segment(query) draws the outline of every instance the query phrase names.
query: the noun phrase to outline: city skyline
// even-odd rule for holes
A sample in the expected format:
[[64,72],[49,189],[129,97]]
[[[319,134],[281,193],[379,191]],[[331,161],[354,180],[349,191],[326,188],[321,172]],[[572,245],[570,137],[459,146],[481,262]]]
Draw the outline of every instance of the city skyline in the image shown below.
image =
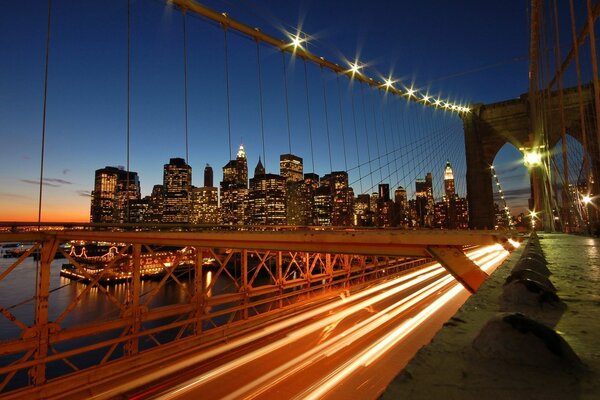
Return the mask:
[[[383,4],[390,12],[384,13],[386,20],[404,10],[415,17],[398,24],[372,24],[376,7],[366,11],[352,3],[341,9],[330,4],[266,2],[258,8],[269,13],[269,22],[256,17],[249,6],[207,1],[209,8],[229,9],[242,20],[284,38],[282,27],[300,26],[310,36],[309,49],[333,59],[356,58],[382,74],[400,78],[404,84],[463,103],[499,101],[527,91],[527,63],[518,58],[527,52],[526,34],[528,25],[521,5],[474,5],[459,9],[449,5],[447,12],[431,15],[428,4]],[[188,15],[189,164],[197,170],[206,163],[216,166],[240,140],[256,151],[252,155],[277,154],[288,152],[306,154],[307,163],[316,171],[341,170],[358,166],[357,147],[362,161],[376,159],[374,145],[368,158],[364,130],[383,136],[381,122],[374,124],[371,109],[379,104],[380,95],[366,87],[366,112],[363,108],[360,86],[341,78],[343,119],[337,109],[338,94],[336,76],[326,71],[323,78],[316,66],[308,64],[309,107],[305,93],[303,61],[286,56],[289,97],[289,132],[284,103],[280,53],[260,45],[263,81],[264,139],[261,132],[255,44],[229,34],[231,94],[231,140],[228,136],[223,60],[223,30]],[[44,172],[42,220],[84,220],[91,187],[87,177],[100,165],[127,165],[126,147],[127,75],[127,2],[92,4],[53,2],[53,21],[49,60],[47,142]],[[0,220],[37,220],[38,195],[46,9],[12,2],[0,18],[1,40],[7,55],[0,62],[1,79],[0,136],[7,143],[0,159]],[[151,161],[185,156],[181,12],[161,2],[132,1],[131,151],[128,168],[143,174],[142,191],[148,193],[152,189],[143,182],[158,182],[161,171],[151,166]],[[398,98],[393,111],[411,128],[393,128],[398,140],[427,132],[427,127],[418,123],[420,106],[408,106]],[[347,149],[329,153],[326,146],[316,147],[310,158],[309,131],[322,142],[329,127],[332,143],[340,143],[345,129]],[[499,155],[498,169],[516,175],[515,152],[509,156]],[[510,186],[521,191],[519,199],[526,198],[527,173],[520,169]],[[523,21],[509,32],[496,32],[489,15],[502,27],[501,21]],[[349,180],[371,186],[372,175],[353,173]],[[352,97],[357,107],[358,144],[353,139]],[[463,136],[460,119],[454,118],[451,135]],[[278,159],[262,157],[266,170],[273,170]],[[325,113],[322,79],[325,83],[329,115],[328,128]],[[480,49],[477,60],[468,57],[470,45]],[[488,71],[502,72],[504,78],[489,79]],[[329,32],[326,28],[335,10],[335,25]],[[427,34],[408,35],[422,30],[429,17]],[[487,39],[496,43],[492,51],[484,45]],[[393,42],[386,36],[407,39]],[[456,161],[457,173],[465,171]],[[410,167],[398,174],[409,175]],[[386,116],[387,129],[393,120]],[[471,35],[476,28],[481,35]]]
[[344,171],[332,171],[321,176],[311,172],[304,174],[303,158],[293,154],[280,154],[279,174],[267,172],[259,156],[253,175],[249,175],[246,149],[241,144],[234,159],[230,160],[223,166],[223,178],[218,187],[213,186],[213,169],[208,163],[204,169],[204,186],[198,188],[192,184],[193,169],[181,158],[171,158],[163,167],[163,184],[154,184],[151,195],[142,196],[137,172],[109,166],[96,170],[90,210],[90,222],[95,223],[156,223],[252,225],[351,226],[463,228],[468,228],[468,208],[466,199],[456,193],[454,175],[450,161],[446,160],[443,176],[443,193],[437,202],[434,196],[433,174],[429,171],[424,178],[415,178],[415,189],[379,182],[377,191],[356,194],[348,179],[348,173]]

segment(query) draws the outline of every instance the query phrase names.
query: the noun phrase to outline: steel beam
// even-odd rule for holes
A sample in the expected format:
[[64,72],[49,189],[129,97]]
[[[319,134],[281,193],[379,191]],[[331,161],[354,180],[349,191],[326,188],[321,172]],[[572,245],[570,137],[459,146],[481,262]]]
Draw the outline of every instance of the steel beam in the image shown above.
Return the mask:
[[476,292],[480,285],[484,282],[488,275],[483,271],[463,253],[461,249],[451,246],[430,246],[427,250],[432,257],[434,258],[460,282],[464,287],[472,293]]

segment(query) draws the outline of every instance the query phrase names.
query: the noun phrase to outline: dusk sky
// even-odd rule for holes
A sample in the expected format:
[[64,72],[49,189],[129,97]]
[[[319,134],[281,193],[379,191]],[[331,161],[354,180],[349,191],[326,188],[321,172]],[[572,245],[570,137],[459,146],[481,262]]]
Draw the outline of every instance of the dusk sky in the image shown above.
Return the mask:
[[[288,85],[291,151],[304,158],[305,172],[323,173],[351,168],[350,180],[357,194],[382,180],[412,190],[416,179],[432,171],[438,188],[446,158],[455,165],[459,194],[465,195],[462,121],[454,114],[421,106],[354,83],[309,63],[305,82],[303,61],[286,55],[287,77],[283,78],[281,53],[261,44],[260,49],[261,87],[257,77],[257,51],[255,42],[231,31],[228,35],[232,150],[228,143],[223,28],[202,18],[187,14],[187,42],[189,162],[193,169],[193,185],[202,186],[203,167],[209,162],[215,172],[215,185],[221,180],[223,166],[241,143],[247,148],[250,176],[263,151],[259,95],[263,94],[264,136],[267,172],[278,173],[279,154],[289,152],[284,85]],[[299,27],[309,36],[308,50],[341,65],[356,58],[369,67],[364,70],[370,77],[387,76],[434,96],[461,104],[490,103],[517,97],[528,89],[529,2],[522,0],[490,2],[475,1],[279,1],[275,0],[225,1],[200,1],[200,3],[280,38]],[[42,220],[49,221],[88,221],[94,171],[105,166],[126,166],[127,60],[127,0],[88,1],[53,0],[48,89]],[[0,19],[0,221],[35,221],[38,207],[47,10],[47,1],[3,2]],[[153,185],[162,183],[163,165],[172,157],[185,157],[182,13],[162,0],[132,0],[131,53],[131,134],[130,169],[139,173],[143,195],[150,194]],[[516,194],[509,205],[522,208],[528,199],[528,172],[518,164],[518,150],[506,145],[494,161],[505,190]],[[564,34],[563,56],[568,50],[569,36]],[[332,149],[330,158],[325,134],[328,130]],[[357,164],[378,158],[358,171]],[[313,136],[314,150],[310,152],[309,129]],[[309,90],[309,113],[306,105],[306,84]],[[356,140],[353,117],[359,128]]]

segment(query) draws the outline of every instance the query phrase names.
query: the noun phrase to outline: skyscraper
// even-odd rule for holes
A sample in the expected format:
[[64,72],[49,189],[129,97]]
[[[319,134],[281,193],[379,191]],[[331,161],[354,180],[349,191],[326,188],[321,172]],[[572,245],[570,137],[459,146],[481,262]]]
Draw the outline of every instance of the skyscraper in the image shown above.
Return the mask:
[[110,167],[106,167],[95,171],[94,191],[92,191],[91,208],[91,222],[104,223],[118,223],[131,222],[130,209],[130,202],[140,199],[140,186],[137,172],[126,171],[121,167]]
[[223,168],[223,180],[221,183],[221,190],[220,219],[222,223],[229,224],[244,224],[248,222],[248,171],[246,154],[243,145],[240,146],[235,160],[230,160]]
[[204,171],[204,187],[213,187],[213,171],[212,167],[208,164],[206,164]]
[[193,187],[191,191],[191,211],[190,222],[196,224],[218,224],[218,192],[216,187]]
[[353,197],[350,193],[348,182],[348,175],[346,171],[332,171],[330,174],[326,174],[321,180],[321,186],[329,188],[331,199],[331,224],[335,226],[350,226],[352,222],[352,205]]
[[164,193],[164,206],[163,210],[162,221],[166,223],[185,223],[189,222],[190,205],[190,193],[192,177],[192,170],[190,166],[186,164],[185,160],[181,158],[171,158],[169,163],[164,165],[163,179]]
[[285,195],[286,189],[285,178],[279,175],[273,174],[267,174],[263,165],[259,157],[255,172],[254,177],[250,179],[250,185],[248,197],[249,213],[249,223],[259,225],[284,225],[286,222],[286,212]]
[[302,158],[292,154],[281,154],[280,157],[280,175],[286,179],[286,182],[298,182],[303,180],[303,160]]
[[449,160],[447,160],[444,172],[444,185],[445,195],[447,199],[452,199],[455,195],[455,184],[452,167]]

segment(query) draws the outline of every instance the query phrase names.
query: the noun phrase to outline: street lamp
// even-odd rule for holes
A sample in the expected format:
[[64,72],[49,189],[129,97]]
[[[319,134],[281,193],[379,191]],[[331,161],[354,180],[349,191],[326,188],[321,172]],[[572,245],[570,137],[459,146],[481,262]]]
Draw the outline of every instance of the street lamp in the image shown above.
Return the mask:
[[529,215],[531,219],[531,227],[534,231],[535,227],[535,220],[538,214],[540,214],[540,213],[533,210],[531,210]]
[[582,197],[582,201],[586,206],[590,204],[592,201],[592,197],[589,195],[583,195]]

